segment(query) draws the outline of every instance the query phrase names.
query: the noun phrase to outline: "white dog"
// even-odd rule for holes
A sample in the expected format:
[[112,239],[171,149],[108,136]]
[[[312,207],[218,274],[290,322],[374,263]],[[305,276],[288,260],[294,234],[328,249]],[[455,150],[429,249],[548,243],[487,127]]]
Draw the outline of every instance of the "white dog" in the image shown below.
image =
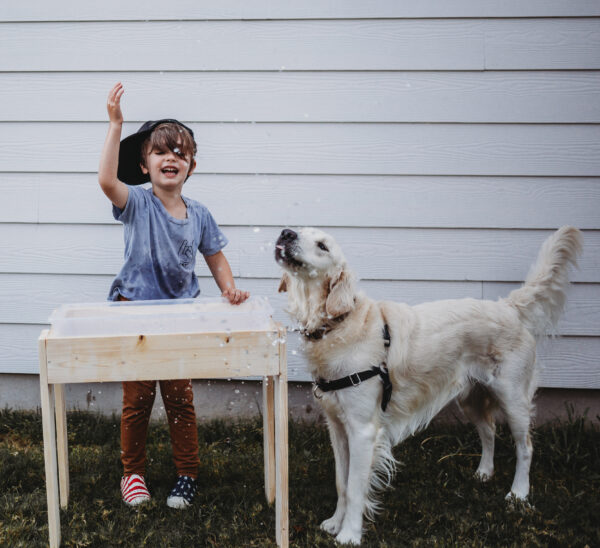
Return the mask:
[[283,230],[276,244],[275,257],[284,270],[279,291],[288,291],[289,312],[300,325],[315,384],[315,395],[320,399],[328,424],[336,465],[337,507],[332,517],[320,525],[341,543],[361,544],[363,514],[373,515],[378,505],[371,497],[373,489],[388,485],[395,469],[392,447],[427,424],[454,397],[476,426],[482,442],[482,455],[476,475],[484,481],[492,477],[495,429],[494,412],[499,408],[504,412],[515,441],[517,460],[515,476],[508,498],[527,499],[532,448],[529,432],[533,408],[532,400],[536,387],[536,340],[556,323],[564,305],[568,264],[574,264],[582,246],[582,234],[574,227],[562,227],[545,242],[524,285],[497,302],[468,299],[437,301],[416,306],[372,300],[356,290],[355,282],[340,248],[331,236],[317,229]]

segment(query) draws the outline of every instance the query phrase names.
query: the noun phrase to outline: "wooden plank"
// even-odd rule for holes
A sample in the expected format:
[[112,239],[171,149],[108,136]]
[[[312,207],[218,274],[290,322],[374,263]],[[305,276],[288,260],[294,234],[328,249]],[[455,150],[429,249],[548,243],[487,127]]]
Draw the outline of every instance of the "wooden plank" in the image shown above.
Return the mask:
[[43,331],[38,340],[38,349],[40,380],[41,403],[44,449],[45,476],[47,497],[47,505],[49,532],[49,540],[50,548],[58,548],[61,538],[59,504],[59,481],[57,469],[57,451],[55,425],[54,391],[52,385],[48,383],[46,360],[47,352],[46,343],[47,331]]
[[274,377],[263,377],[262,387],[263,401],[262,411],[263,415],[263,437],[265,493],[268,504],[272,504],[275,500],[276,492],[275,430],[274,391]]
[[525,2],[517,0],[504,0],[500,2],[489,0],[457,0],[450,3],[445,0],[421,0],[417,2],[399,2],[395,0],[347,0],[340,2],[329,0],[305,0],[301,2],[274,2],[267,0],[257,0],[250,2],[243,0],[222,0],[217,2],[182,0],[166,5],[158,0],[134,0],[123,3],[118,0],[107,0],[100,4],[70,0],[61,0],[50,5],[42,0],[31,0],[25,3],[11,3],[3,6],[0,21],[78,21],[117,20],[137,20],[144,21],[194,19],[209,20],[234,19],[306,19],[329,18],[397,18],[490,17],[567,17],[600,15],[600,8],[595,0],[529,0]]
[[[105,382],[116,381],[182,378],[225,378],[256,375],[263,376],[275,374],[279,367],[277,351],[270,342],[276,334],[268,332],[235,332],[226,333],[195,333],[111,337],[49,338],[47,344],[48,366],[48,380],[52,383]],[[122,365],[122,370],[115,370],[114,363]]]
[[[543,242],[554,231],[548,230],[511,230],[344,228],[327,228],[343,249],[351,267],[360,278],[378,280],[523,281]],[[101,274],[116,274],[121,265],[122,243],[121,226],[80,225],[76,231],[62,225],[30,225],[0,224],[0,241],[5,242],[0,260],[0,272],[10,273]],[[281,270],[274,260],[273,247],[281,227],[226,227],[225,232],[231,242],[224,252],[232,264],[236,278],[279,278]],[[584,254],[580,262],[580,269],[573,272],[572,281],[600,283],[600,231],[584,231]],[[209,275],[203,266],[196,271]]]
[[[201,174],[192,176],[184,189],[185,195],[206,205],[221,225],[326,226],[386,227],[461,228],[551,228],[559,225],[573,223],[583,229],[600,229],[600,178],[526,177],[381,176],[347,175],[229,175]],[[89,224],[120,224],[112,218],[111,205],[101,191],[95,174],[55,173],[12,173],[0,173],[0,191],[8,200],[0,205],[3,222],[78,223]],[[224,193],[236,197],[233,201],[221,199]]]
[[114,82],[122,81],[126,90],[123,103],[127,119],[143,122],[151,114],[155,118],[171,117],[202,122],[382,122],[539,123],[600,123],[600,74],[594,71],[406,72],[369,72],[194,72],[116,72],[101,73],[41,72],[0,74],[0,121],[42,121],[105,122],[107,118],[105,104],[107,94]]
[[[458,124],[281,124],[272,123],[248,124],[208,124],[190,124],[199,137],[197,173],[294,174],[443,175],[600,176],[600,125]],[[3,171],[42,172],[93,172],[97,171],[98,157],[106,132],[106,123],[7,123],[0,124],[0,163]],[[128,135],[138,129],[138,124],[126,124],[123,135]],[[37,150],[33,157],[29,150]]]
[[33,23],[5,24],[0,35],[0,71],[22,71],[209,70],[432,70],[480,70],[484,68],[484,46],[483,31],[479,23],[466,20],[378,20],[356,21],[349,20],[247,21],[176,21],[147,23],[143,22]]
[[488,20],[485,24],[485,69],[489,70],[510,68],[515,69],[600,69],[600,19],[547,19],[526,19]]
[[56,435],[56,443],[58,466],[60,505],[62,509],[67,509],[69,498],[69,488],[68,447],[67,424],[64,385],[59,384],[54,385],[55,401]]
[[279,335],[278,345],[279,349],[279,374],[274,378],[275,428],[276,470],[276,540],[279,547],[287,548],[289,544],[289,490],[288,467],[288,386],[286,350],[286,333],[282,330]]

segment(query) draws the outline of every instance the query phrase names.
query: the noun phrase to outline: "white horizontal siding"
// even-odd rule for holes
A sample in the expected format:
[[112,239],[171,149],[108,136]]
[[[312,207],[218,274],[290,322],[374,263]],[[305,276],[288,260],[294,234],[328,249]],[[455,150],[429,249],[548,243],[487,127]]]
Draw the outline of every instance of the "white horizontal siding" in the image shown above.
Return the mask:
[[[265,173],[471,175],[600,176],[600,125],[460,124],[364,124],[215,123],[192,124],[198,143],[198,173]],[[106,123],[21,123],[9,122],[0,124],[0,165],[3,171],[44,172],[96,172],[106,129]],[[124,135],[137,131],[137,124],[125,124]]]
[[[109,275],[17,274],[0,274],[0,324],[20,323],[27,324],[41,324],[46,322],[52,311],[62,303],[100,302],[106,299],[113,278]],[[362,280],[358,286],[373,299],[403,302],[411,305],[439,299],[482,298],[493,300],[506,296],[520,284],[496,282],[391,281],[384,283],[371,280]],[[557,328],[557,334],[576,336],[600,336],[600,295],[596,284],[577,283],[571,286],[565,312]],[[286,325],[291,325],[291,320],[284,310],[287,305],[287,296],[276,292],[280,281],[276,278],[247,278],[240,283],[254,295],[262,295],[268,297],[274,309],[274,319]],[[202,277],[199,282],[204,296],[216,296],[219,292],[211,277]]]
[[[0,19],[0,372],[37,372],[36,339],[51,310],[62,302],[103,300],[122,257],[122,232],[97,184],[95,175],[106,130],[105,96],[114,81],[124,81],[125,134],[133,132],[148,118],[175,117],[192,125],[199,142],[198,171],[187,184],[185,194],[208,205],[231,240],[226,252],[240,285],[272,299],[276,319],[287,324],[284,295],[275,294],[280,273],[273,260],[273,242],[283,226],[313,225],[326,228],[340,241],[365,290],[375,298],[415,303],[444,298],[495,298],[505,295],[523,279],[544,238],[563,223],[584,228],[584,252],[558,333],[562,336],[540,347],[544,386],[600,387],[600,214],[600,2],[587,0],[505,0],[424,0],[419,2],[307,0],[303,2],[175,0],[167,5],[156,0],[94,3],[63,0],[51,3],[34,0],[2,7]],[[290,334],[290,379],[309,380],[296,335]],[[204,295],[218,291],[201,259],[198,268]]]
[[38,21],[139,20],[146,21],[196,19],[206,20],[215,19],[260,19],[396,18],[515,17],[559,17],[600,16],[600,9],[597,0],[506,0],[501,1],[489,0],[420,0],[416,2],[392,0],[345,0],[341,2],[333,0],[304,0],[296,2],[274,2],[270,0],[221,0],[217,2],[205,0],[180,0],[166,4],[160,0],[106,0],[101,3],[66,0],[50,3],[44,0],[32,0],[25,2],[15,2],[7,4],[0,13],[0,21]]
[[[299,175],[194,174],[186,184],[184,194],[205,204],[222,225],[239,225],[286,226],[315,225],[321,226],[457,228],[551,228],[575,222],[580,229],[600,229],[600,178],[583,178],[411,176]],[[0,172],[0,218],[3,222],[117,224],[111,213],[111,207],[98,186],[96,173],[38,173]],[[221,200],[223,195],[236,196],[235,202]]]
[[[355,21],[297,21],[181,21],[152,23],[152,32],[144,22],[113,22],[66,24],[60,23],[24,23],[8,25],[0,32],[0,70],[22,71],[39,70],[239,70],[343,70],[434,69],[475,70],[484,68],[484,41],[479,22],[434,20],[421,21],[389,20]],[[176,54],[172,45],[175,38],[177,42]]]
[[28,23],[0,24],[0,70],[4,71],[211,70],[423,70],[600,69],[600,23],[594,18],[575,19],[443,19],[254,21],[156,21],[150,26],[144,22]]
[[358,122],[589,123],[600,122],[600,73],[593,71],[537,71],[459,72],[455,71],[381,72],[372,71],[361,72],[118,72],[84,73],[56,72],[0,73],[0,121],[106,121],[105,103],[107,90],[117,81],[123,82],[126,92],[122,101],[129,120],[145,121],[149,111],[157,118],[170,116],[191,121],[265,122]]
[[[104,275],[94,275],[2,274],[0,278],[0,324],[20,323],[25,324],[40,324],[45,323],[53,310],[62,303],[93,302],[100,302],[106,299],[112,276]],[[375,298],[407,302],[413,304],[433,299],[448,298],[481,298],[483,284],[476,282],[437,282],[392,281],[385,285],[372,281],[362,281],[359,286]],[[287,298],[285,294],[276,292],[280,281],[274,278],[268,279],[252,279],[248,278],[243,280],[243,287],[254,295],[262,295],[268,297],[274,309],[274,318],[287,326],[292,324],[291,320],[284,310]],[[220,293],[211,276],[200,278],[201,293],[206,296],[216,296]],[[383,288],[384,294],[380,294]]]
[[[328,230],[341,244],[347,258],[360,278],[384,280],[461,280],[518,281],[523,280],[543,241],[551,231],[435,229],[332,228]],[[116,225],[0,224],[0,240],[4,241],[4,252],[0,258],[0,272],[21,273],[117,274],[122,262],[123,239],[121,226]],[[225,229],[230,242],[225,251],[235,275],[250,278],[278,277],[280,270],[274,259],[274,243],[281,229],[273,227],[242,227],[232,226]],[[585,253],[581,260],[579,269],[573,272],[572,279],[578,282],[600,282],[600,231],[585,231]],[[197,273],[204,276],[209,272],[201,258],[197,263]]]
[[[572,284],[567,294],[567,301],[564,313],[557,326],[557,333],[561,335],[582,335],[596,337],[600,336],[600,286],[596,284]],[[506,296],[513,290],[518,288],[521,284],[511,284],[484,282],[483,287],[483,299],[495,300]]]

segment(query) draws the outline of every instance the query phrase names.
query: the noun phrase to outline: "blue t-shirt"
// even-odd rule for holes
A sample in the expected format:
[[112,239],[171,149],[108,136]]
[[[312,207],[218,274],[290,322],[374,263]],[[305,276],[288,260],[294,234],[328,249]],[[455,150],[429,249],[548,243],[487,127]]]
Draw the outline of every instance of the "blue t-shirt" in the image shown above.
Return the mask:
[[194,271],[197,250],[206,255],[212,255],[220,251],[228,242],[209,211],[205,206],[196,201],[181,196],[187,207],[187,218],[182,220],[174,218],[169,214],[160,200],[153,193],[151,188],[130,187],[128,199],[123,211],[113,205],[113,217],[124,224],[125,261],[121,270],[111,285],[108,300],[117,301],[120,295],[130,300],[146,300],[196,297],[200,292],[198,281]]

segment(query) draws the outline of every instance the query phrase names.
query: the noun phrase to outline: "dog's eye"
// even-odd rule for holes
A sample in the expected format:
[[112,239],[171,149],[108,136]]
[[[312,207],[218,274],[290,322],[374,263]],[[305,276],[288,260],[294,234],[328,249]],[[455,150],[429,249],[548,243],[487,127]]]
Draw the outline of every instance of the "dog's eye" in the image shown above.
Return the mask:
[[317,242],[317,246],[322,250],[326,252],[330,251],[329,250],[326,245],[322,242]]

